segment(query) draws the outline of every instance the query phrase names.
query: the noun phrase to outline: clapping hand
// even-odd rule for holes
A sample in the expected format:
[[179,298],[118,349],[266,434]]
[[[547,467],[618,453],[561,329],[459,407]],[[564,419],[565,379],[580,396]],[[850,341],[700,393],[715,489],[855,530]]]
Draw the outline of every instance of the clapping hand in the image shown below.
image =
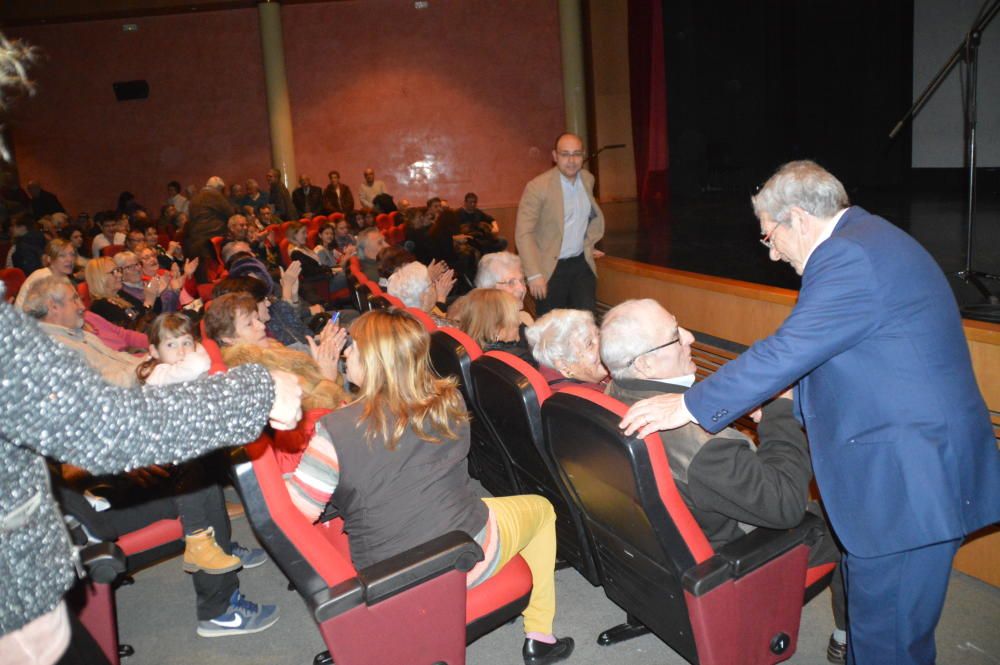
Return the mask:
[[279,268],[280,272],[280,282],[282,290],[282,299],[286,301],[292,303],[296,302],[299,288],[299,280],[301,272],[301,262],[297,260],[291,262],[287,268]]
[[339,376],[338,363],[341,351],[346,343],[347,333],[346,329],[342,328],[330,320],[317,337],[319,341],[312,337],[307,337],[311,355],[316,362],[324,378],[335,382]]
[[449,268],[439,275],[432,283],[436,293],[436,302],[444,303],[456,283],[456,279],[453,269]]

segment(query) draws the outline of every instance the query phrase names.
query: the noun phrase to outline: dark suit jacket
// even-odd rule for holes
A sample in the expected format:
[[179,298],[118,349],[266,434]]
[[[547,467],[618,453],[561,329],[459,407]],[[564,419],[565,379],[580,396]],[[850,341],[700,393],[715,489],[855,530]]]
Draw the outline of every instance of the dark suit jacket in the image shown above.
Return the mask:
[[[794,415],[792,400],[778,399],[765,406],[763,419],[758,426],[759,446],[755,453],[747,437],[732,429],[726,429],[722,436],[714,437],[695,424],[660,433],[678,489],[714,549],[745,534],[739,524],[778,529],[792,528],[803,520],[809,500],[809,484],[812,478],[807,441]],[[607,390],[609,395],[627,404],[664,393],[684,393],[686,389],[680,386],[645,380],[620,380],[611,382]]]
[[320,187],[310,186],[308,197],[303,187],[296,188],[292,195],[292,201],[300,217],[307,213],[319,214],[323,207],[323,193]]
[[42,189],[37,197],[31,199],[30,204],[32,215],[36,220],[44,216],[58,212],[65,212],[65,209],[54,194]]
[[297,218],[297,213],[288,190],[282,182],[277,181],[272,183],[269,192],[269,199],[273,213],[277,215],[282,221],[290,221]]
[[954,296],[939,266],[921,246],[902,230],[856,206],[844,212],[831,237],[816,248],[805,267],[797,305],[776,333],[760,342],[685,393],[686,406],[709,431],[716,431],[763,400],[799,380],[796,403],[809,436],[816,478],[834,530],[849,553],[861,557],[876,557],[954,539],[1000,519],[1000,455],[985,406],[972,371],[969,352]]
[[327,185],[323,192],[323,200],[325,208],[328,212],[333,213],[339,212],[346,214],[354,211],[354,200],[350,188],[344,184],[340,184],[340,197],[339,201],[336,193],[332,185]]
[[189,206],[189,222],[185,228],[182,248],[187,258],[199,257],[199,264],[195,279],[200,283],[207,281],[209,265],[216,262],[215,250],[210,240],[213,236],[226,236],[228,220],[235,213],[235,209],[228,199],[219,191],[211,188],[205,188],[193,197]]

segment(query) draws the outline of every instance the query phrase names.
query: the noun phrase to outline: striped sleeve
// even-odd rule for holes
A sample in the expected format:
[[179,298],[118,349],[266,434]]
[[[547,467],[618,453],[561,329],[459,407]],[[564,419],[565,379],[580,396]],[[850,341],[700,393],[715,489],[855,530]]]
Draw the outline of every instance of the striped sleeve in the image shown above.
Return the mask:
[[312,521],[318,519],[334,492],[339,482],[339,461],[331,437],[321,424],[317,423],[312,437],[295,471],[285,475],[285,483],[292,501],[303,514]]

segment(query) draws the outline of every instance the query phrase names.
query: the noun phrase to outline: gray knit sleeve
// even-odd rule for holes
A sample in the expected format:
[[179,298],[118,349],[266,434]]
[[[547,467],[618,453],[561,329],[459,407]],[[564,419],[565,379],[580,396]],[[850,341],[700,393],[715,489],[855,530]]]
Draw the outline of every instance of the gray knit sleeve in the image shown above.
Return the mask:
[[47,337],[33,320],[4,302],[0,304],[0,438],[50,457],[76,465],[95,473],[111,473],[155,463],[178,462],[220,447],[245,443],[257,437],[266,423],[274,398],[274,387],[268,371],[259,365],[245,365],[220,375],[194,382],[169,386],[123,389],[108,385],[73,352]]

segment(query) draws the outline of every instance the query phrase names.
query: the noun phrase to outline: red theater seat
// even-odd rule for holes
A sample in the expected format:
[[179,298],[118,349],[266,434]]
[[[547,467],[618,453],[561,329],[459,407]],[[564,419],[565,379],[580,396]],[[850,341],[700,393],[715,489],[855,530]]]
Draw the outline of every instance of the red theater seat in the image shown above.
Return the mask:
[[16,298],[23,284],[26,280],[26,276],[22,270],[18,268],[8,268],[0,270],[0,281],[3,281],[6,287],[6,293],[5,297],[9,302],[13,302]]
[[112,244],[104,247],[101,251],[101,255],[105,257],[113,257],[118,253],[125,250],[125,245],[116,245]]
[[536,369],[520,358],[502,351],[489,351],[471,363],[471,373],[477,402],[484,418],[503,444],[503,449],[510,454],[510,465],[521,492],[542,495],[552,503],[557,517],[556,526],[559,558],[569,563],[594,585],[601,583],[590,538],[581,516],[560,478],[554,462],[545,450],[541,413],[542,405],[552,393],[550,386]]
[[470,471],[493,496],[508,496],[522,493],[511,468],[510,457],[503,443],[489,425],[480,408],[473,384],[471,371],[472,363],[483,354],[480,348],[467,334],[456,328],[442,327],[431,334],[431,361],[436,372],[441,376],[453,376],[457,379],[471,417],[471,447],[469,457]]
[[92,302],[89,292],[89,285],[84,281],[77,284],[77,291],[85,308],[90,309]]
[[602,634],[597,642],[607,646],[650,630],[689,662],[701,665],[767,665],[789,659],[796,649],[802,603],[828,581],[831,563],[811,575],[816,579],[808,588],[807,562],[809,550],[823,532],[820,519],[810,514],[793,530],[758,529],[714,551],[678,492],[658,433],[642,439],[625,436],[617,426],[628,407],[614,399],[588,389],[572,386],[556,391],[541,407],[546,448],[593,538],[605,594],[628,613],[629,621]]

